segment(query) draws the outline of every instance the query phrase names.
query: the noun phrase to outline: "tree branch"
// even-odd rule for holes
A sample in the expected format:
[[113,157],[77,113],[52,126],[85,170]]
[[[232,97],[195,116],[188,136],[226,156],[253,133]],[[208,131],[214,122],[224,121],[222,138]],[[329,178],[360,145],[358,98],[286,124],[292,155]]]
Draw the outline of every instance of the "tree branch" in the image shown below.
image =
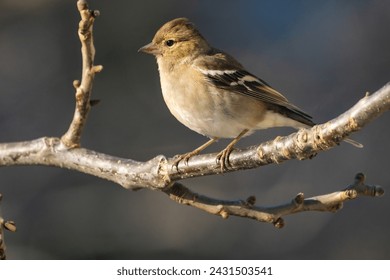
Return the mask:
[[342,202],[362,196],[382,196],[384,193],[384,189],[376,185],[365,185],[365,177],[362,173],[358,173],[355,177],[355,182],[343,190],[328,194],[308,198],[304,198],[304,194],[300,193],[289,202],[278,206],[268,207],[259,207],[254,206],[256,199],[253,195],[244,200],[239,200],[231,201],[215,199],[194,193],[180,183],[176,183],[170,188],[164,191],[171,199],[179,203],[195,207],[202,210],[215,215],[219,215],[225,219],[231,216],[236,216],[250,218],[262,222],[272,223],[276,228],[282,228],[284,224],[283,216],[294,214],[305,211],[315,211],[336,212],[344,207]]
[[82,64],[82,77],[81,82],[76,79],[73,83],[76,90],[76,105],[73,119],[68,130],[61,138],[62,143],[66,146],[71,148],[80,146],[81,135],[91,106],[90,98],[91,96],[94,77],[96,73],[102,71],[103,67],[101,65],[97,66],[94,66],[95,47],[93,41],[93,24],[96,17],[100,15],[100,12],[96,10],[89,10],[87,2],[84,0],[78,0],[77,5],[81,18],[79,25],[78,34],[81,42]]
[[[364,178],[343,191],[305,199],[303,194],[299,194],[290,202],[276,207],[264,207],[254,206],[255,198],[251,197],[244,201],[228,201],[211,198],[194,193],[176,181],[183,179],[221,173],[220,166],[216,161],[216,153],[193,156],[186,164],[181,162],[177,168],[173,168],[174,159],[160,155],[146,162],[141,162],[112,156],[80,147],[80,140],[91,104],[91,94],[93,82],[96,73],[102,70],[102,66],[94,66],[93,23],[99,12],[89,10],[85,0],[79,0],[77,4],[81,17],[78,31],[82,47],[82,80],[74,82],[76,93],[76,105],[73,119],[67,132],[61,137],[44,137],[30,141],[0,144],[0,166],[27,165],[44,165],[70,169],[109,180],[129,189],[147,188],[162,191],[176,202],[189,205],[226,218],[231,215],[250,218],[260,221],[273,223],[277,227],[283,227],[283,216],[306,211],[335,211],[341,208],[343,201],[362,195],[383,194],[383,189],[376,187],[369,187],[364,184]],[[370,122],[390,109],[390,82],[372,95],[367,95],[348,111],[329,122],[307,129],[302,129],[295,133],[245,149],[233,151],[230,155],[230,167],[226,172],[249,169],[293,159],[310,159],[319,152],[328,150],[336,146],[351,133],[358,131]]]
[[[195,156],[189,160],[188,164],[180,163],[177,169],[173,167],[174,158],[167,158],[161,155],[146,162],[139,162],[129,159],[115,157],[83,148],[71,148],[62,144],[61,139],[46,137],[30,141],[0,144],[0,166],[23,165],[46,165],[66,168],[110,180],[126,188],[140,188],[163,189],[170,186],[174,182],[182,179],[219,174],[221,166],[215,161],[216,153]],[[309,129],[302,129],[295,133],[266,142],[246,149],[233,151],[230,156],[231,168],[224,172],[229,172],[246,169],[252,169],[257,167],[281,162],[292,159],[309,159],[319,152],[328,150],[336,146],[351,133],[361,129],[371,121],[390,109],[390,82],[372,95],[367,95],[345,113],[328,122]]]
[[112,181],[126,188],[137,188],[141,187],[148,188],[162,188],[167,186],[167,182],[164,181],[160,168],[167,164],[161,163],[166,161],[163,156],[159,156],[146,162],[138,162],[133,160],[116,157],[82,148],[71,148],[64,146],[59,138],[51,137],[53,138],[45,137],[30,141],[0,144],[0,166],[23,165],[44,165],[70,169]]

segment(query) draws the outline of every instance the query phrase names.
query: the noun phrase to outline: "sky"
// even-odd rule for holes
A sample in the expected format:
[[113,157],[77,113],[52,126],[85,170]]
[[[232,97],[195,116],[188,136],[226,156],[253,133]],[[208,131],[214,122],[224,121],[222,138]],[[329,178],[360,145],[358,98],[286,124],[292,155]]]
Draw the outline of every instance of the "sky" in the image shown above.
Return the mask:
[[[136,52],[140,47],[150,42],[158,28],[166,22],[177,17],[187,17],[196,25],[210,44],[231,54],[251,72],[266,81],[314,118],[319,123],[332,119],[351,107],[368,92],[374,92],[390,81],[389,1],[248,1],[192,1],[97,1],[89,1],[91,8],[100,10],[101,15],[95,22],[96,64],[103,64],[104,70],[96,76],[92,98],[101,100],[100,104],[92,109],[82,139],[83,147],[116,156],[144,161],[160,154],[171,156],[190,151],[208,140],[179,123],[169,112],[162,98],[155,58]],[[193,208],[176,204],[161,192],[144,190],[135,192],[126,190],[110,182],[72,171],[40,166],[0,168],[0,191],[3,195],[2,214],[17,223],[17,233],[6,233],[7,255],[12,259],[390,259],[390,219],[385,218],[390,211],[388,194],[381,198],[363,198],[345,203],[344,208],[336,214],[311,212],[286,217],[284,229],[276,229],[271,225],[234,217],[225,220]],[[81,66],[80,45],[77,34],[79,15],[74,1],[44,0],[17,1],[1,0],[0,8],[0,143],[22,141],[47,136],[60,137],[67,129],[73,115],[74,105],[73,80],[80,79]],[[388,159],[390,155],[388,122],[390,118],[388,112],[351,137],[365,145],[364,150],[343,144],[310,160],[296,161],[228,174],[181,181],[193,191],[221,199],[241,199],[255,194],[258,205],[271,206],[291,200],[297,193],[304,192],[307,197],[340,190],[351,184],[356,173],[365,172],[368,183],[381,185],[386,189],[390,182]],[[257,132],[239,142],[238,147],[245,147],[291,133],[292,129],[272,129]],[[229,142],[222,140],[204,152],[218,152]]]

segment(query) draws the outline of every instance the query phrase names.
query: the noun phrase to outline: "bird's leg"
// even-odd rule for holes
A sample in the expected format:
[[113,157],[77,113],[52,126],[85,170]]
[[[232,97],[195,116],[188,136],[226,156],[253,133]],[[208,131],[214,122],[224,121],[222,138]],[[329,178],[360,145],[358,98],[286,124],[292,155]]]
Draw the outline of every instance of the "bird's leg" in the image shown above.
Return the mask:
[[189,159],[193,156],[197,155],[198,154],[212,144],[218,140],[219,138],[216,137],[211,139],[202,145],[191,152],[186,153],[181,155],[177,155],[172,167],[176,167],[177,171],[178,169],[178,165],[180,161],[185,160],[183,161],[187,164]]
[[219,161],[221,168],[221,172],[228,169],[227,168],[228,164],[230,167],[229,156],[230,154],[234,148],[235,144],[249,131],[248,129],[244,129],[241,133],[228,144],[226,148],[221,151],[217,156],[216,158],[217,162]]

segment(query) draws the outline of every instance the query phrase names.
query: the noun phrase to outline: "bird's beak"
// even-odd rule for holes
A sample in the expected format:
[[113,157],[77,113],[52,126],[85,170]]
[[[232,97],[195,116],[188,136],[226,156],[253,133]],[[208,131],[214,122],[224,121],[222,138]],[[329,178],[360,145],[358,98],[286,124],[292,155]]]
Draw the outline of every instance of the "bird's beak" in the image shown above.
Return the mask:
[[157,55],[161,54],[161,53],[158,47],[152,42],[142,47],[137,51],[139,52],[143,52],[148,54]]

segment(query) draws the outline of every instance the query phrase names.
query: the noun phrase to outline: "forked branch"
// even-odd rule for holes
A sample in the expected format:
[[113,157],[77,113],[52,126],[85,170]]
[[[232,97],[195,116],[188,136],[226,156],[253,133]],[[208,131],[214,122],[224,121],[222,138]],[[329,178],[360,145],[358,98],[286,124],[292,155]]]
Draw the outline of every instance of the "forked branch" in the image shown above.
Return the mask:
[[[0,144],[0,166],[27,165],[47,165],[70,169],[109,180],[129,189],[145,188],[162,191],[178,203],[189,205],[226,218],[232,215],[254,219],[259,221],[272,223],[278,228],[284,225],[282,217],[304,211],[336,211],[341,208],[344,201],[364,195],[377,196],[383,195],[383,188],[365,185],[363,175],[358,175],[354,183],[343,191],[307,198],[302,194],[298,194],[292,201],[279,206],[269,207],[255,206],[255,196],[244,200],[228,201],[216,199],[194,193],[177,181],[183,179],[221,173],[220,166],[215,160],[216,154],[209,154],[194,156],[185,164],[181,162],[177,168],[173,168],[174,159],[160,155],[146,162],[139,162],[129,159],[115,157],[80,147],[80,141],[84,126],[92,103],[91,98],[93,81],[96,73],[102,70],[102,66],[94,66],[95,48],[93,42],[93,25],[99,12],[89,10],[85,0],[79,0],[77,4],[81,17],[79,32],[83,65],[81,81],[74,81],[76,92],[76,104],[73,119],[67,132],[61,137],[44,137],[29,141]],[[357,131],[390,109],[390,83],[389,83],[371,95],[367,95],[345,113],[326,123],[318,125],[310,129],[303,129],[293,134],[241,150],[235,150],[230,155],[230,167],[225,173],[245,169],[250,169],[269,164],[278,163],[292,159],[309,159],[318,153],[335,147],[350,134]]]

